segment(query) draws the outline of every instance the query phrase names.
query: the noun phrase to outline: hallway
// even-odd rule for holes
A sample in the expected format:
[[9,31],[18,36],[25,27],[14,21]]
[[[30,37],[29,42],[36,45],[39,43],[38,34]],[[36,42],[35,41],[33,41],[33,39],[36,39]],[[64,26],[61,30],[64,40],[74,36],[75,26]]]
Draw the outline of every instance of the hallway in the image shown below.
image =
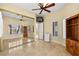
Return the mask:
[[52,42],[48,43],[50,42],[43,42],[45,41],[37,40],[39,41],[35,41],[31,43],[24,44],[24,45],[13,48],[11,48],[11,49],[0,52],[0,55],[3,56],[72,56],[66,51],[65,47],[59,44]]

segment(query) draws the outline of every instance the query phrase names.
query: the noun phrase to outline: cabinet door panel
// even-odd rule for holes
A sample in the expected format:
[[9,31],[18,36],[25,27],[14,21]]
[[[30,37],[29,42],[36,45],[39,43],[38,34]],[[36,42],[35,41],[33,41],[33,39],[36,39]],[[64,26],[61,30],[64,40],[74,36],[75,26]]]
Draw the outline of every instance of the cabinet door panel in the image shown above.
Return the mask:
[[78,46],[77,50],[77,54],[79,57],[79,43],[78,41],[78,45],[77,48]]
[[69,50],[70,46],[70,39],[66,39],[66,47],[68,52],[70,52],[70,48]]
[[75,25],[72,25],[72,39],[75,40]]
[[77,39],[79,42],[79,23],[78,25],[77,34],[78,32],[77,37],[78,35]]
[[70,40],[70,46],[69,50],[70,48],[70,53],[73,55],[75,55],[75,41],[74,40]]

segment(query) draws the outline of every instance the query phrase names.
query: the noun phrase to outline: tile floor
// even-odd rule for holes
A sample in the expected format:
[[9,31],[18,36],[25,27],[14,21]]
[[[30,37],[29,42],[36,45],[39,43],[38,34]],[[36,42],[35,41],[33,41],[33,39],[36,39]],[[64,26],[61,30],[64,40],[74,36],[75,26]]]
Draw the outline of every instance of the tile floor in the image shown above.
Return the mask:
[[71,56],[71,54],[66,51],[65,47],[59,44],[52,42],[48,43],[50,42],[46,42],[40,40],[33,42],[24,44],[24,45],[13,48],[12,48],[8,50],[2,51],[0,52],[0,56]]

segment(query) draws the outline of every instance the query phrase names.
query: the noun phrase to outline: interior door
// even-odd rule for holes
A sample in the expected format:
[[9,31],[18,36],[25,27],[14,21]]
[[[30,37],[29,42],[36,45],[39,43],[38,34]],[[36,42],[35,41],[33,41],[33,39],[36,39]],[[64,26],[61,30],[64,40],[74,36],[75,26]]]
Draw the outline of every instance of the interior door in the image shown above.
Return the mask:
[[26,38],[28,37],[27,26],[23,26],[23,37]]
[[43,27],[43,23],[38,23],[38,39],[44,40],[43,39],[43,33],[44,35]]

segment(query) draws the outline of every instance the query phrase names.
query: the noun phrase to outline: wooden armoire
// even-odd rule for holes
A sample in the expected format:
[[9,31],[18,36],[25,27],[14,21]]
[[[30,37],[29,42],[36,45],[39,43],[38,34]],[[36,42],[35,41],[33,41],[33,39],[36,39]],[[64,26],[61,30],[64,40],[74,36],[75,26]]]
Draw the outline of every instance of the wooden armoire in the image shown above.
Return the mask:
[[66,19],[66,45],[67,51],[73,55],[74,56],[79,56],[79,14],[72,16]]

